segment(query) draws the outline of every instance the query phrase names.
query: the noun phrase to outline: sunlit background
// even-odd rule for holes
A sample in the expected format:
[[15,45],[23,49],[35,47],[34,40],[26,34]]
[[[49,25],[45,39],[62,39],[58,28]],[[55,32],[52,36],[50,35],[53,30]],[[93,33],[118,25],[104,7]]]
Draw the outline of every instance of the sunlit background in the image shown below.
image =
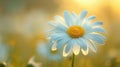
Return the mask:
[[0,42],[10,47],[7,60],[8,67],[25,67],[29,60],[32,56],[36,56],[35,61],[38,62],[42,63],[42,67],[70,67],[71,63],[71,61],[69,60],[65,60],[57,62],[58,61],[52,61],[52,62],[43,58],[39,55],[38,55],[36,51],[37,43],[40,42],[46,42],[46,36],[45,36],[48,29],[50,28],[48,24],[46,23],[50,20],[53,20],[53,17],[56,15],[64,16],[63,15],[64,10],[68,10],[71,12],[75,12],[78,14],[83,10],[87,10],[89,11],[88,16],[92,15],[96,15],[98,17],[94,20],[100,20],[104,22],[104,28],[108,31],[106,37],[107,35],[107,40],[105,45],[101,46],[98,47],[97,53],[94,53],[92,52],[85,56],[80,53],[75,59],[76,59],[75,63],[75,67],[120,67],[120,0],[0,0]]

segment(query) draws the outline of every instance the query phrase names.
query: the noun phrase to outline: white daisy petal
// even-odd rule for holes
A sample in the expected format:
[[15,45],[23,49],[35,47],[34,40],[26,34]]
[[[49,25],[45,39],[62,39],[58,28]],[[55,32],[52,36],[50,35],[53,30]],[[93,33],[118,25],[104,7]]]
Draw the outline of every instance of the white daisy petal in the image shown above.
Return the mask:
[[77,21],[78,26],[79,25],[83,24],[86,16],[88,12],[85,10],[81,12],[80,16]]
[[104,24],[100,21],[96,21],[98,22],[88,23],[83,26],[88,29],[86,30],[88,31],[96,27],[102,27],[102,24]]
[[68,44],[66,44],[66,47],[65,52],[68,53],[72,50],[71,49],[72,46]]
[[67,28],[68,27],[66,27],[63,25],[59,23],[52,22],[48,22],[49,24],[50,25],[55,27],[55,29],[57,29],[61,31],[64,31],[65,32]]
[[86,16],[88,12],[88,11],[85,10],[81,12],[80,17],[81,22]]
[[94,32],[98,33],[97,32],[103,33],[107,33],[105,29],[103,27],[99,26],[99,27],[94,28],[90,30],[89,29],[89,33]]
[[81,50],[83,54],[83,55],[87,55],[89,50],[87,47],[87,50],[83,50],[81,47]]
[[79,17],[78,16],[75,12],[72,12],[72,16],[75,18]]
[[88,44],[87,44],[90,49],[94,52],[98,51],[97,50],[96,46],[93,44],[95,44],[92,40],[88,40]]
[[57,26],[57,23],[53,22],[54,21],[49,21],[48,24],[55,27]]
[[54,17],[56,21],[57,22],[65,26],[65,27],[69,27],[65,24],[65,20],[60,16],[56,16]]
[[78,45],[79,44],[82,49],[86,50],[87,49],[87,45],[86,40],[82,39],[84,38],[80,38],[78,39],[77,40]]
[[67,42],[71,40],[72,39],[66,36],[65,36],[63,37],[62,38],[62,39],[57,41],[57,46],[55,47],[59,48],[64,46]]
[[73,21],[72,24],[73,25],[77,25],[78,24],[77,19],[80,18],[76,15],[77,14],[73,12],[71,17]]
[[72,39],[73,40],[69,40],[66,44],[66,48],[65,51],[66,53],[70,52],[72,47],[75,43],[76,42]]
[[56,51],[57,50],[56,46],[57,44],[55,40],[54,44],[53,44],[51,49],[53,50],[51,51]]
[[59,38],[67,34],[64,33],[55,33],[48,36],[52,38],[50,39],[52,39],[56,40],[54,39]]
[[70,26],[71,26],[72,22],[72,19],[69,12],[68,11],[64,11],[64,17],[67,25]]
[[88,27],[91,23],[92,20],[96,18],[96,16],[91,16],[86,19],[85,20],[81,25],[84,26]]
[[77,55],[79,54],[80,50],[80,46],[79,45],[75,43],[76,44],[74,44],[72,49],[74,54]]
[[66,53],[66,49],[67,45],[65,45],[63,49],[63,56],[66,57],[71,53],[71,49],[70,51]]
[[101,44],[101,45],[105,44],[105,39],[106,39],[103,35],[99,34],[88,34],[84,36],[85,38],[90,39],[91,39],[97,43]]
[[87,34],[89,30],[93,28],[89,25],[85,25],[83,26],[82,26],[86,32]]
[[60,24],[56,26],[56,29],[61,30],[63,30],[65,32],[67,28],[61,24]]
[[91,16],[87,18],[87,21],[90,21],[96,18],[96,16]]
[[52,34],[50,37],[50,43],[51,47],[54,43],[54,42],[62,39],[61,37],[66,36],[64,35],[60,34],[62,35],[58,34],[60,35],[56,34]]
[[99,21],[91,23],[91,26],[99,26],[103,25],[103,22]]

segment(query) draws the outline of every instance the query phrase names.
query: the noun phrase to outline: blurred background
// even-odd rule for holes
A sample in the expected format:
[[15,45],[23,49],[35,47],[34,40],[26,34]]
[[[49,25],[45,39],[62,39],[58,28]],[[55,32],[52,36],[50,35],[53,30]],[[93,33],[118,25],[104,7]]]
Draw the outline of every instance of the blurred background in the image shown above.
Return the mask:
[[92,53],[92,51],[89,55],[85,56],[80,53],[80,55],[78,56],[76,56],[75,67],[120,67],[120,0],[0,0],[0,37],[1,41],[0,42],[5,44],[9,46],[10,48],[10,50],[8,56],[8,61],[7,62],[9,66],[7,67],[25,67],[29,60],[32,56],[36,56],[36,60],[37,62],[41,62],[43,64],[42,67],[70,67],[71,63],[71,61],[69,60],[65,60],[57,62],[50,62],[42,58],[38,55],[36,51],[37,43],[41,41],[47,42],[46,41],[46,39],[45,32],[50,28],[47,23],[49,20],[53,20],[53,17],[56,15],[64,16],[63,15],[64,10],[68,10],[71,12],[75,12],[78,14],[83,10],[87,10],[89,11],[88,16],[92,15],[96,15],[98,17],[94,20],[100,20],[104,22],[104,28],[108,31],[106,44],[102,46],[98,46],[98,50],[97,53]]

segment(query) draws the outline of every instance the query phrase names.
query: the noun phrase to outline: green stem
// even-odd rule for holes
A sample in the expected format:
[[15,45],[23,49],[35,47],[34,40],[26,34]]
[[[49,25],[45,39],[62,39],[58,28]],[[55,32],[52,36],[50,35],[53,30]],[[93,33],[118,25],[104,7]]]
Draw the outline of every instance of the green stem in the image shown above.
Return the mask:
[[74,67],[74,63],[75,55],[73,53],[72,62],[71,67]]

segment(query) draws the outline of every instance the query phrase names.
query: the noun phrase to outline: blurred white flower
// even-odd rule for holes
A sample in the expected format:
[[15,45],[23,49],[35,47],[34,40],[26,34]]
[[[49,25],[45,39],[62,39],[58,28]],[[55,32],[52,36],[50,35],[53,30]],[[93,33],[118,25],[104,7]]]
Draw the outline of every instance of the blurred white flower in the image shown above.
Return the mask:
[[42,67],[42,64],[34,61],[35,57],[33,55],[32,59],[31,57],[27,65],[25,66],[28,67]]
[[50,45],[49,45],[46,43],[39,43],[37,48],[37,52],[42,56],[50,60],[55,61],[59,61],[63,59],[62,53],[62,49],[60,47],[58,50],[54,49],[54,51],[51,50]]
[[6,67],[7,63],[6,65],[6,62],[0,62],[0,67]]
[[0,62],[6,61],[8,58],[9,49],[8,45],[4,44],[0,44]]

